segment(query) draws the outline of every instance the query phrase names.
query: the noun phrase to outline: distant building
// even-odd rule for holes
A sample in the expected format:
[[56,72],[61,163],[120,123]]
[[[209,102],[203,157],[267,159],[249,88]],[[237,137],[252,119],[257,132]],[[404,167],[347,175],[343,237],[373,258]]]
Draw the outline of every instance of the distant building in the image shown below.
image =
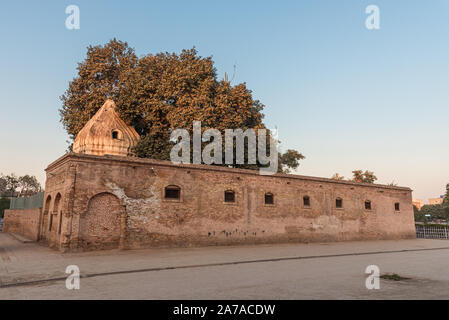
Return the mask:
[[433,205],[442,204],[443,200],[443,196],[442,195],[438,198],[429,198],[428,200],[430,205]]
[[412,202],[412,204],[418,208],[418,210],[421,210],[421,208],[424,204],[424,200],[418,199],[413,199]]

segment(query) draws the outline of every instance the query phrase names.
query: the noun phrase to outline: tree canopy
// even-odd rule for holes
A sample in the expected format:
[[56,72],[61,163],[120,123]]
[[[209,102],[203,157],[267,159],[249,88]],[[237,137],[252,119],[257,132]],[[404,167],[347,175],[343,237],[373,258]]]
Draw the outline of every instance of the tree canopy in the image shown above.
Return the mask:
[[[353,172],[352,170],[353,176],[353,177],[346,180],[350,181],[362,183],[374,183],[377,179],[373,172],[367,170],[366,169],[364,173],[363,170],[354,170]],[[344,180],[345,178],[338,173],[335,173],[331,178],[331,179],[338,180]]]
[[96,112],[104,103],[109,98],[116,101],[124,78],[137,64],[137,58],[133,49],[128,46],[126,42],[117,41],[115,39],[103,46],[89,46],[87,49],[87,56],[85,60],[78,64],[78,76],[71,81],[68,88],[61,98],[63,106],[60,110],[61,120],[70,137],[74,139],[84,125]]
[[18,176],[13,173],[6,175],[0,175],[0,196],[21,196],[32,195],[43,190],[36,177],[30,175]]
[[422,217],[426,217],[426,215],[430,215],[430,220],[439,219],[448,219],[449,217],[447,213],[443,204],[436,204],[432,205],[423,205],[419,211],[419,213]]
[[362,170],[354,170],[353,172],[352,170],[353,176],[352,181],[356,182],[365,183],[374,183],[377,179],[373,172],[367,170],[366,169],[364,173]]
[[446,192],[444,196],[442,204],[427,205],[423,205],[419,211],[414,205],[415,221],[421,221],[425,222],[430,221],[437,219],[444,219],[449,220],[449,182],[446,186]]
[[295,150],[289,149],[284,153],[279,155],[279,157],[280,171],[286,173],[290,173],[292,169],[296,169],[299,165],[299,161],[305,158],[302,154]]
[[[86,60],[78,64],[78,75],[70,82],[69,87],[61,97],[63,105],[60,111],[61,121],[72,140],[87,122],[103,104],[108,97],[116,101],[117,111],[126,123],[133,126],[142,138],[134,150],[136,156],[167,160],[173,143],[169,139],[171,130],[178,128],[191,130],[193,121],[201,121],[203,131],[209,128],[216,128],[223,134],[225,129],[264,129],[262,110],[265,106],[253,96],[252,91],[248,89],[245,83],[233,85],[226,79],[218,80],[212,57],[200,57],[195,48],[184,50],[179,53],[166,53],[148,54],[138,59],[133,49],[125,42],[114,39],[103,46],[88,46]],[[297,168],[304,156],[295,150],[290,150],[279,156],[281,171]]]

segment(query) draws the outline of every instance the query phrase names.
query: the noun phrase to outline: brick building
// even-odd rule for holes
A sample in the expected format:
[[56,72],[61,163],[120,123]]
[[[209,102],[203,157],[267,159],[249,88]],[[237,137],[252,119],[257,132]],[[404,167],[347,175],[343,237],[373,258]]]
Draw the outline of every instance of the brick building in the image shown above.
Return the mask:
[[415,234],[411,189],[403,187],[358,183],[321,178],[282,174],[269,176],[259,175],[258,171],[192,164],[175,164],[171,162],[137,158],[130,156],[131,148],[136,139],[135,131],[119,119],[112,102],[108,101],[86,125],[75,140],[73,153],[67,153],[48,166],[44,200],[39,229],[39,240],[62,251],[171,246],[218,245],[246,243],[265,243],[414,238]]

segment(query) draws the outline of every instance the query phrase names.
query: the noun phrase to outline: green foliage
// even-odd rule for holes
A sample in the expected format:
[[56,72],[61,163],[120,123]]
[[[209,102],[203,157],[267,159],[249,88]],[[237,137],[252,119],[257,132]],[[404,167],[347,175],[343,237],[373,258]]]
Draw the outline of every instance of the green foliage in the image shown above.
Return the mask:
[[427,222],[427,220],[426,218],[419,210],[415,205],[413,205],[414,217],[415,222]]
[[6,179],[2,176],[0,176],[0,196],[6,193],[7,189],[7,183]]
[[431,220],[438,219],[448,219],[449,217],[445,208],[443,204],[437,204],[433,205],[424,205],[422,206],[420,212],[419,210],[420,215],[424,216],[424,217],[429,214],[431,219]]
[[446,186],[446,193],[443,200],[443,205],[445,212],[446,216],[448,216],[449,218],[449,182]]
[[[127,43],[114,39],[103,46],[88,47],[87,57],[78,67],[78,76],[74,78],[66,92],[61,98],[63,105],[60,110],[61,120],[72,140],[108,97],[116,102],[117,110],[126,123],[133,126],[142,138],[133,151],[137,156],[158,159],[167,160],[173,143],[169,141],[170,131],[179,127],[192,131],[193,120],[201,121],[203,130],[210,128],[218,129],[224,135],[224,129],[264,129],[262,112],[264,105],[254,98],[245,83],[233,85],[226,79],[218,80],[212,57],[201,57],[194,48],[185,50],[178,54],[169,52],[146,55],[138,59]],[[281,156],[281,167],[286,170],[299,167],[299,160],[305,158],[295,150],[289,150]],[[253,169],[259,166],[248,166]]]
[[82,62],[78,64],[78,76],[71,81],[67,90],[61,97],[63,105],[60,110],[61,120],[70,137],[74,139],[77,133],[81,130],[84,125],[96,112],[104,103],[107,98],[117,101],[120,88],[123,84],[124,77],[136,66],[137,60],[134,50],[130,48],[126,42],[119,41],[114,38],[110,42],[103,46],[89,46],[87,49],[87,58]]
[[284,173],[290,173],[292,169],[296,169],[299,165],[299,160],[301,160],[305,158],[302,154],[296,151],[297,150],[288,149],[285,153],[281,154],[279,154],[279,170]]
[[362,183],[374,183],[377,179],[373,172],[367,170],[364,172],[361,170],[354,170],[353,172],[352,170],[353,176],[353,177],[352,181]]
[[20,194],[23,195],[31,195],[41,191],[42,189],[40,184],[35,176],[25,175],[20,177],[19,177],[18,181],[19,181]]
[[169,135],[165,133],[155,134],[150,133],[144,136],[140,142],[133,149],[134,154],[139,157],[144,158],[152,158],[162,160],[170,160],[170,152],[168,146],[172,146],[174,144],[169,141]]
[[5,194],[9,195],[10,196],[14,196],[14,195],[16,191],[19,186],[19,177],[18,177],[13,173],[10,174],[5,176],[1,177],[4,178],[6,182],[6,187]]
[[[414,211],[415,221],[426,222],[438,219],[442,219],[449,220],[449,183],[446,186],[446,193],[443,200],[442,204],[428,205],[423,205],[419,211],[414,205]],[[427,218],[426,215],[431,215]]]
[[4,176],[0,176],[0,196],[4,196],[27,195],[32,195],[36,193],[41,191],[42,189],[40,184],[35,176],[26,175],[22,176],[17,176],[13,173]]
[[404,277],[403,277],[395,273],[391,274],[384,274],[379,277],[382,279],[397,281],[407,280],[410,278]]
[[425,225],[428,226],[442,228],[449,229],[449,225],[443,224],[431,223],[427,223],[426,221]]
[[0,197],[0,218],[3,218],[4,216],[4,211],[5,209],[9,209],[10,205],[10,200],[11,199],[2,197],[1,199]]

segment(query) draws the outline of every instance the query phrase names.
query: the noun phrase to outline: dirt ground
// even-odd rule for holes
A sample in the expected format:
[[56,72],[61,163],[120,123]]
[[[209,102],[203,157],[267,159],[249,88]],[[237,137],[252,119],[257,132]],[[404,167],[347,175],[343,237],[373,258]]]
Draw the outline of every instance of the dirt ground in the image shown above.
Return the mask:
[[[5,233],[0,233],[0,299],[445,299],[449,297],[449,240],[423,240],[373,241],[328,243],[189,248],[151,249],[122,251],[117,250],[79,253],[62,253],[34,243],[24,243]],[[369,264],[378,266],[381,274],[396,274],[407,279],[397,281],[390,279],[380,279],[380,288],[368,290],[365,285],[368,275],[364,272]],[[73,290],[66,289],[66,267],[75,264],[80,270],[80,288]]]

